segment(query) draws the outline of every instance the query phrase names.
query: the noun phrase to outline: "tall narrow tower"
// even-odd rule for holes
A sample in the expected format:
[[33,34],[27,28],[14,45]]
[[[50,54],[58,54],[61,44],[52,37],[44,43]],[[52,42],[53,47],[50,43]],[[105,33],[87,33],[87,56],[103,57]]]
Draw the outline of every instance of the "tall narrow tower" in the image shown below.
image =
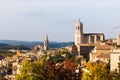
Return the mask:
[[75,30],[75,45],[78,45],[83,43],[83,24],[79,21],[81,20],[78,20],[75,27],[76,27]]
[[45,37],[44,44],[44,50],[48,50],[48,46],[49,42],[47,34]]

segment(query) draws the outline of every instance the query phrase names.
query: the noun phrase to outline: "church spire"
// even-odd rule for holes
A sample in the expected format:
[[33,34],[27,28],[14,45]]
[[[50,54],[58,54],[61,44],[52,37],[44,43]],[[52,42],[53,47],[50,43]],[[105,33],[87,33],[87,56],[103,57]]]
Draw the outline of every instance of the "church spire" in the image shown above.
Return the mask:
[[48,46],[49,42],[48,37],[46,34],[44,41],[44,50],[48,50]]

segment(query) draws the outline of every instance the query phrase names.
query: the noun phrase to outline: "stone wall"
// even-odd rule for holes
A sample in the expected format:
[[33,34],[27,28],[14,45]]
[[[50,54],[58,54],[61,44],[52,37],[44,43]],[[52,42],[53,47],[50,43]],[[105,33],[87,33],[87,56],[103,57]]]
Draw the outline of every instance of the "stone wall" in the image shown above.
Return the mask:
[[81,54],[84,58],[88,58],[87,57],[91,51],[92,49],[93,51],[94,46],[80,46],[80,56]]

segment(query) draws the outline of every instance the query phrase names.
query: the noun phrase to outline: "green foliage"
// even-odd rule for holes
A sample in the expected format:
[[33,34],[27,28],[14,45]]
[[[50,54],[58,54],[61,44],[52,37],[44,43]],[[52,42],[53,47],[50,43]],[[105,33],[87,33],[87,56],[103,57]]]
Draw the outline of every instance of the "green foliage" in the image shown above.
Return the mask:
[[16,76],[16,80],[72,80],[70,79],[77,80],[75,79],[80,80],[81,80],[81,72],[80,70],[77,77],[75,71],[75,70],[77,67],[77,63],[72,62],[72,60],[66,60],[62,62],[59,64],[60,63],[50,62],[44,63],[44,60],[40,59],[41,60],[37,60],[32,63],[27,60],[27,58],[25,58],[22,62],[22,68],[20,70],[20,75],[18,75]]
[[4,78],[0,77],[0,80],[7,80]]
[[113,76],[113,80],[120,80],[120,61],[118,64],[118,71],[115,71],[110,74]]
[[84,72],[83,75],[82,80],[109,80],[107,66],[108,65],[102,62],[97,62],[91,63],[93,62],[88,62],[86,66],[86,67],[89,72],[88,73]]
[[32,63],[27,60],[27,58],[25,58],[22,62],[22,69],[21,67],[20,72],[21,74],[16,76],[16,80],[43,80],[43,78],[40,74],[44,71],[42,71],[43,69],[43,61],[42,60],[38,60]]
[[15,52],[7,51],[9,50],[4,50],[0,49],[0,59],[2,59],[9,56],[10,57],[16,54]]
[[118,71],[120,75],[120,61],[118,64]]
[[54,55],[56,56],[50,56],[48,60],[48,61],[52,62],[56,62],[57,63],[61,62],[65,60],[65,57],[64,57],[59,54]]
[[15,45],[11,44],[13,45],[4,44],[0,43],[0,49],[8,50],[10,49],[14,49],[18,50],[16,49],[23,50],[29,50],[31,49],[25,46],[17,45]]
[[88,62],[90,58],[90,54],[88,54],[86,58],[87,63]]
[[12,65],[9,65],[7,69],[7,72],[10,76],[12,73]]
[[60,50],[59,53],[61,55],[65,53],[65,51],[64,50]]

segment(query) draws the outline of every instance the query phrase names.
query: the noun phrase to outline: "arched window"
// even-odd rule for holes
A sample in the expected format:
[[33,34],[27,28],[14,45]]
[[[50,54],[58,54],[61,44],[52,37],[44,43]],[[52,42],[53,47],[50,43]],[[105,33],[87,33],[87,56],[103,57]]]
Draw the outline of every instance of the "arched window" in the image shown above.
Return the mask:
[[77,26],[76,29],[77,31]]
[[79,25],[78,27],[78,31],[80,29]]

